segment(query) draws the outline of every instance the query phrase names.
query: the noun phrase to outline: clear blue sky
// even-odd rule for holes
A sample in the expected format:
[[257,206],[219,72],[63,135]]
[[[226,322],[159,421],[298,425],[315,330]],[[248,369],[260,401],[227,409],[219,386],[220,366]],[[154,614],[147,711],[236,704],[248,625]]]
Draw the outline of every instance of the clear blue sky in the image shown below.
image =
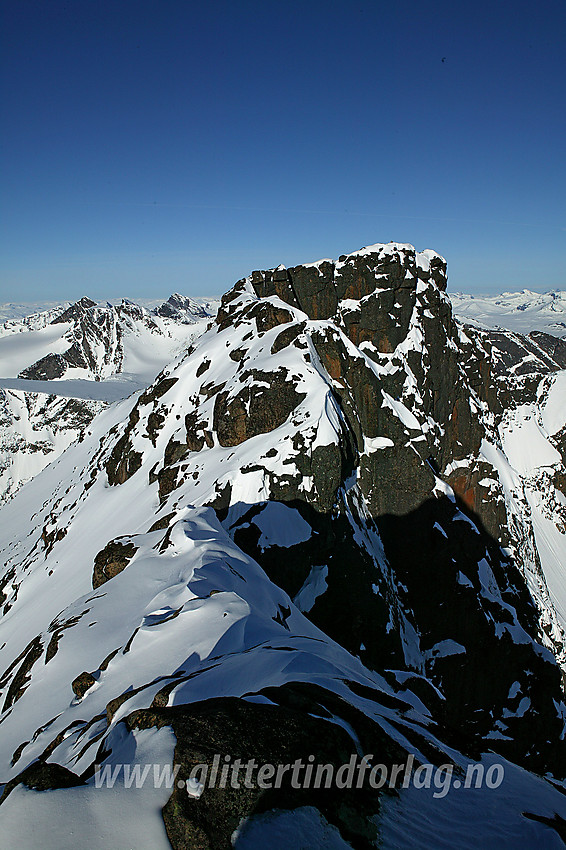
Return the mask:
[[1,186],[2,220],[0,301],[93,297],[152,297],[180,291],[186,294],[219,294],[252,269],[332,257],[374,242],[399,241],[437,250],[449,259],[450,290],[484,292],[530,288],[540,291],[566,287],[566,4],[564,0],[447,2],[348,2],[133,0],[2,0]]

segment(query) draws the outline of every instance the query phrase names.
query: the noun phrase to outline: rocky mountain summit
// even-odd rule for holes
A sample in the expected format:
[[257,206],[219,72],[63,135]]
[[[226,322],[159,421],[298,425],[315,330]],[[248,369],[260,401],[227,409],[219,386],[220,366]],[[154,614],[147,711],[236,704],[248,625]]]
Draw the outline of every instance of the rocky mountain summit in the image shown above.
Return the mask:
[[[183,786],[149,791],[121,786],[120,799],[136,798],[136,817],[162,847],[252,847],[271,840],[275,822],[289,817],[297,830],[306,817],[313,846],[331,834],[336,847],[559,847],[566,815],[563,672],[566,601],[563,572],[566,561],[566,389],[563,342],[549,336],[509,336],[455,322],[446,292],[446,263],[439,254],[391,242],[318,263],[254,272],[225,294],[214,322],[143,391],[95,416],[81,440],[2,509],[2,574],[0,779],[6,783],[0,811],[13,818],[23,811],[39,826],[63,794],[110,817],[110,798],[96,787],[97,768],[155,761],[155,752],[180,769]],[[438,801],[433,789],[298,788],[287,778],[279,789],[237,786],[185,792],[193,766],[225,757],[284,765],[300,759],[340,766],[356,753],[390,768],[397,763],[448,765],[461,777],[471,761],[505,766],[501,787],[454,790]],[[69,811],[57,828],[70,830],[75,822]]]
[[153,310],[155,315],[180,321],[186,324],[191,324],[200,319],[208,319],[216,309],[216,305],[214,301],[200,301],[181,295],[177,293],[173,293],[168,300]]

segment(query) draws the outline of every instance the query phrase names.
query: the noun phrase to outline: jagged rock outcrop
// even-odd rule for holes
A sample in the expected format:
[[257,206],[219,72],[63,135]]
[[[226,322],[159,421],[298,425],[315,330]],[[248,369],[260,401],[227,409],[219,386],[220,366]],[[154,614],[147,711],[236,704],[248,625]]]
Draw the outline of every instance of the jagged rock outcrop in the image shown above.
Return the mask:
[[95,415],[103,409],[105,402],[88,399],[77,399],[13,389],[0,389],[0,503],[9,500],[24,482],[37,474],[83,434]]
[[125,569],[135,553],[136,549],[135,544],[131,541],[126,542],[118,539],[109,542],[95,557],[92,581],[93,590],[97,588],[113,578]]

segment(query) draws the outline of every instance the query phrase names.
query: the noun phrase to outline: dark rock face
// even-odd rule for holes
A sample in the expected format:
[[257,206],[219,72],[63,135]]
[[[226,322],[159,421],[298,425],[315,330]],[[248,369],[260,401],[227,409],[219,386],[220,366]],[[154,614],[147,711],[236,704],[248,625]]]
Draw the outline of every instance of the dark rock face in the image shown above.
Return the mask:
[[[488,739],[495,718],[504,738],[495,745],[498,751],[514,759],[520,754],[530,768],[539,771],[547,764],[556,762],[556,741],[560,738],[562,723],[548,697],[549,693],[560,694],[561,679],[558,667],[550,664],[536,641],[515,642],[518,633],[537,636],[539,629],[537,612],[519,569],[509,560],[504,558],[496,541],[487,534],[477,519],[473,525],[448,499],[425,503],[405,517],[382,516],[378,524],[388,560],[402,590],[402,604],[413,610],[419,629],[421,646],[425,651],[427,677],[440,688],[446,698],[439,715],[457,740]],[[514,682],[519,683],[518,693],[530,700],[532,713],[529,724],[524,724],[514,711],[520,700],[510,696]]]
[[[315,505],[306,504],[304,497],[285,502],[289,512],[296,511],[311,527],[313,533],[308,540],[287,548],[272,545],[266,548],[259,545],[262,514],[272,503],[253,506],[228,528],[239,547],[259,562],[273,582],[286,590],[292,599],[296,598],[315,565],[325,565],[327,590],[317,598],[306,614],[316,625],[355,655],[360,654],[360,646],[366,646],[362,654],[365,665],[380,670],[405,664],[399,632],[388,627],[389,622],[399,623],[399,611],[392,591],[391,576],[386,565],[378,563],[367,549],[356,542],[356,529],[349,520],[348,513],[360,520],[355,502],[342,496],[339,509],[335,505],[335,495],[340,477],[339,464],[329,490],[326,505],[317,498]],[[371,532],[377,537],[377,526],[371,525]],[[338,600],[350,600],[351,604],[339,604]]]
[[86,671],[85,671],[73,680],[72,685],[73,691],[78,698],[82,698],[87,691],[94,685],[96,680],[92,674]]
[[119,539],[110,541],[95,557],[92,581],[93,590],[97,588],[114,577],[124,570],[133,557],[136,551],[136,545],[132,542],[123,542]]
[[[369,787],[355,788],[292,788],[290,770],[279,788],[265,789],[255,783],[255,776],[251,775],[246,788],[243,769],[237,781],[238,787],[232,787],[231,779],[223,787],[209,788],[199,799],[190,799],[183,787],[196,765],[206,765],[208,776],[212,773],[215,754],[227,754],[244,765],[253,759],[257,765],[292,765],[301,758],[307,764],[307,752],[315,763],[330,765],[335,771],[352,758],[352,739],[341,726],[327,721],[334,716],[342,716],[358,733],[366,752],[376,753],[377,761],[390,767],[394,762],[403,763],[408,755],[387,737],[378,725],[324,689],[311,685],[297,683],[267,690],[262,694],[274,704],[262,705],[233,698],[213,699],[187,706],[169,708],[159,707],[159,697],[152,708],[129,715],[125,723],[131,730],[166,725],[172,727],[177,740],[174,763],[179,766],[177,786],[163,810],[163,817],[169,840],[175,850],[199,847],[217,850],[230,846],[230,837],[243,819],[275,808],[293,809],[303,806],[314,806],[338,829],[343,837],[361,850],[375,846],[377,830],[368,819],[379,811],[379,792]],[[368,689],[368,697],[377,696]]]
[[251,276],[251,282],[259,298],[267,298],[275,295],[283,301],[295,307],[299,306],[296,295],[293,290],[287,269],[281,267],[266,272],[258,271],[254,271]]
[[68,363],[62,355],[56,354],[48,354],[29,367],[23,370],[19,373],[18,377],[31,380],[53,380],[62,377],[65,373],[68,367]]
[[72,305],[62,313],[55,319],[53,320],[52,324],[56,324],[74,321],[81,318],[85,315],[89,308],[96,306],[96,302],[85,296]]
[[332,280],[335,265],[327,260],[316,266],[297,266],[288,270],[290,286],[295,294],[299,306],[311,319],[328,319],[335,315],[338,304],[338,298],[335,288],[329,284]]
[[551,359],[553,365],[557,366],[561,369],[566,369],[566,341],[553,336],[547,333],[537,331],[533,331],[527,337],[534,342],[536,346],[543,350],[547,356]]
[[243,380],[249,376],[254,382],[250,385],[245,385],[235,396],[226,391],[219,393],[216,397],[213,419],[214,428],[221,446],[236,446],[249,439],[260,434],[268,433],[281,425],[305,397],[305,394],[296,392],[295,384],[284,369],[268,374],[255,370],[241,376]]
[[[375,250],[341,257],[339,262],[326,261],[306,266],[253,272],[250,279],[257,296],[263,299],[276,295],[283,301],[304,311],[310,319],[329,319],[336,316],[339,301],[350,300],[361,301],[349,326],[357,328],[347,334],[357,343],[371,338],[379,350],[390,351],[394,349],[393,338],[403,339],[406,333],[418,280],[433,281],[441,292],[446,288],[446,264],[439,256],[434,256],[427,271],[416,266],[413,253],[412,259],[402,252],[383,252]],[[394,308],[400,312],[393,323],[387,312]]]

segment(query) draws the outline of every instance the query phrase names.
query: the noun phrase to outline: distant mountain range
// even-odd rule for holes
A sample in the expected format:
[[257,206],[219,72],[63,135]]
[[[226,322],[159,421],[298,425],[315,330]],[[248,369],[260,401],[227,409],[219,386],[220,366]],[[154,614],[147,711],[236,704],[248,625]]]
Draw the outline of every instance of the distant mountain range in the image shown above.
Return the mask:
[[219,303],[211,300],[188,298],[174,293],[168,300],[149,309],[125,300],[115,304],[98,304],[85,297],[74,304],[64,304],[4,322],[0,327],[0,502],[10,496],[26,481],[42,469],[82,434],[92,417],[108,403],[148,386],[163,366],[182,353],[215,313]]
[[[0,324],[10,321],[15,321],[43,313],[50,313],[55,317],[76,302],[67,300],[63,301],[13,302],[0,303]],[[173,305],[177,302],[190,302],[196,310],[200,308],[207,309],[207,305],[218,303],[219,299],[212,297],[189,297],[175,293],[165,301],[159,298],[141,298],[129,299],[119,298],[94,302],[100,307],[111,305],[117,306],[124,302],[130,302],[142,307],[151,313],[166,304]]]
[[450,297],[455,316],[465,322],[491,328],[498,327],[524,334],[534,331],[547,332],[558,337],[566,337],[566,291],[552,291],[541,294],[524,289],[520,292],[508,292],[492,296],[452,293]]

